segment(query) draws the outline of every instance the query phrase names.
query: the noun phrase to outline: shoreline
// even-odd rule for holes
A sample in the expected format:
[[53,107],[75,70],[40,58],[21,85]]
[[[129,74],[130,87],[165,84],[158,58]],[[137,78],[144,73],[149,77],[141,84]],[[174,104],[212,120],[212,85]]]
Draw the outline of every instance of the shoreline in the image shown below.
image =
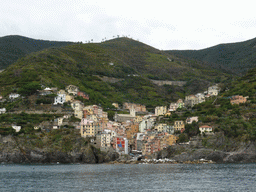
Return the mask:
[[205,160],[205,159],[190,161],[183,161],[185,162],[181,161],[169,160],[164,160],[158,159],[160,160],[152,159],[143,159],[145,160],[138,161],[134,161],[130,160],[126,161],[122,160],[123,161],[117,161],[116,159],[116,161],[105,163],[108,164],[214,164],[217,163],[211,160]]

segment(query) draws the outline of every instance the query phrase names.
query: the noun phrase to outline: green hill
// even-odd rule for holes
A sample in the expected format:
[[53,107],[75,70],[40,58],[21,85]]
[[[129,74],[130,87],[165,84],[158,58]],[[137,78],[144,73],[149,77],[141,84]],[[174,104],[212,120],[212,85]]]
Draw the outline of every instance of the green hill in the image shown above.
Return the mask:
[[166,51],[166,53],[173,54],[177,56],[182,56],[187,59],[192,59],[199,60],[212,67],[232,74],[236,74],[241,75],[246,73],[250,69],[256,67],[256,38],[250,40],[242,42],[217,45],[212,47],[200,50],[174,50]]
[[36,52],[50,47],[58,47],[65,46],[70,44],[74,44],[71,42],[61,42],[55,41],[37,40],[21,36],[14,35],[10,36],[0,37],[0,70],[5,68],[16,61],[20,58],[32,52]]
[[[215,98],[204,103],[199,104],[194,107],[194,115],[198,115],[203,123],[210,124],[216,128],[215,131],[223,131],[227,137],[232,137],[238,140],[247,141],[252,140],[256,141],[256,67],[248,71],[243,77],[241,77],[229,84],[219,97],[215,101]],[[230,98],[235,95],[243,96],[247,98],[247,102],[238,105],[236,104],[232,105],[230,102]]]
[[[30,54],[25,57],[20,59],[15,63],[7,68],[4,72],[0,73],[0,83],[2,86],[0,91],[5,94],[22,87],[32,81],[39,82],[46,86],[55,86],[59,88],[63,88],[70,84],[79,86],[81,90],[87,92],[90,96],[90,102],[96,104],[101,104],[105,106],[111,106],[112,101],[121,103],[127,101],[139,103],[147,105],[148,107],[163,104],[167,104],[187,94],[203,90],[208,86],[216,82],[228,80],[229,76],[217,70],[214,70],[200,62],[189,62],[176,56],[161,51],[137,41],[127,38],[118,38],[102,43],[75,44],[59,48],[51,48]],[[184,87],[179,86],[169,85],[159,86],[153,83],[151,79],[159,80],[180,81],[187,81]],[[102,80],[102,77],[108,77],[116,80],[115,82]]]

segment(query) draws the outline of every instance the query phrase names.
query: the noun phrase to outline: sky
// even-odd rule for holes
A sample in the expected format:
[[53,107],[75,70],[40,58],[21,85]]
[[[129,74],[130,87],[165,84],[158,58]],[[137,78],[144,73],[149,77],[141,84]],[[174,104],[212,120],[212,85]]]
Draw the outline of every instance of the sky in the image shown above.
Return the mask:
[[202,49],[223,43],[239,42],[251,39],[256,37],[256,25],[255,2],[254,0],[187,0],[131,0],[127,1],[115,0],[31,0],[0,0],[0,37],[11,35],[19,35],[37,39],[61,41],[85,42],[93,40],[93,42],[100,42],[104,39],[109,40],[117,37],[117,35],[132,38],[161,50],[182,50],[191,49],[195,50]]

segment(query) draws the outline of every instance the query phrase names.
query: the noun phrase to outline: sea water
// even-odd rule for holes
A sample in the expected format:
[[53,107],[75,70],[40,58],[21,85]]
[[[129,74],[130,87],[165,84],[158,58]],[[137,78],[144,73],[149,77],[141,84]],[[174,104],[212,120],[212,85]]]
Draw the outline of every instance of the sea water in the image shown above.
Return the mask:
[[0,164],[0,191],[88,191],[178,191],[252,191],[256,191],[256,164],[137,164],[133,165],[117,164],[84,164],[64,165],[60,164],[52,165],[28,165],[6,164]]

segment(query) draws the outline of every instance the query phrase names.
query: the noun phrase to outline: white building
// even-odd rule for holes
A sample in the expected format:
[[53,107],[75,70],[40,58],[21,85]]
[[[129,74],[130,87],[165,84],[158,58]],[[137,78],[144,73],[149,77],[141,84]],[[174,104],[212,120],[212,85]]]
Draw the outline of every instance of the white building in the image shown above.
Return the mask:
[[111,137],[112,136],[108,133],[104,132],[101,133],[96,135],[96,141],[97,139],[100,143],[100,146],[101,148],[104,147],[102,148],[106,147],[110,147]]
[[70,85],[66,87],[67,92],[70,94],[77,95],[77,94],[79,90],[79,88],[78,87],[73,85]]
[[58,127],[59,126],[55,125],[54,124],[53,129],[58,129]]
[[133,106],[130,110],[130,114],[118,114],[116,113],[114,117],[114,120],[117,122],[124,122],[132,120],[136,118],[136,111]]
[[207,133],[212,133],[212,127],[211,127],[207,125],[202,125],[204,126],[200,126],[199,129],[199,130],[201,134],[204,133],[209,134]]
[[198,122],[198,116],[194,116],[192,117],[188,117],[186,120],[187,125],[188,124],[192,124],[194,122],[192,121]]
[[9,93],[9,99],[15,99],[21,96],[20,95],[20,94],[15,93],[11,93],[10,95]]
[[39,91],[39,94],[43,96],[48,95],[53,93],[51,92],[53,92],[51,88],[47,87],[43,90]]
[[65,103],[66,99],[66,94],[57,94],[59,95],[54,98],[54,104],[53,102],[54,105],[61,104]]
[[205,101],[205,95],[202,93],[198,93],[195,95],[198,99],[198,103],[206,102]]
[[170,112],[176,111],[179,107],[179,104],[177,103],[171,103],[169,109]]
[[21,130],[21,126],[18,126],[12,125],[12,128],[15,129],[16,132],[19,132]]
[[212,96],[217,96],[220,91],[220,87],[219,89],[218,85],[213,85],[215,86],[208,87],[208,94]]
[[104,129],[104,132],[110,134],[110,138],[111,140],[118,135],[117,134],[115,131],[108,129]]
[[124,154],[128,154],[128,142],[127,138],[124,138],[125,142],[125,145]]
[[1,108],[0,110],[0,114],[2,114],[6,113],[6,108]]
[[139,130],[141,133],[148,129],[149,129],[153,128],[155,123],[155,119],[151,118],[147,119],[143,119],[139,124]]

